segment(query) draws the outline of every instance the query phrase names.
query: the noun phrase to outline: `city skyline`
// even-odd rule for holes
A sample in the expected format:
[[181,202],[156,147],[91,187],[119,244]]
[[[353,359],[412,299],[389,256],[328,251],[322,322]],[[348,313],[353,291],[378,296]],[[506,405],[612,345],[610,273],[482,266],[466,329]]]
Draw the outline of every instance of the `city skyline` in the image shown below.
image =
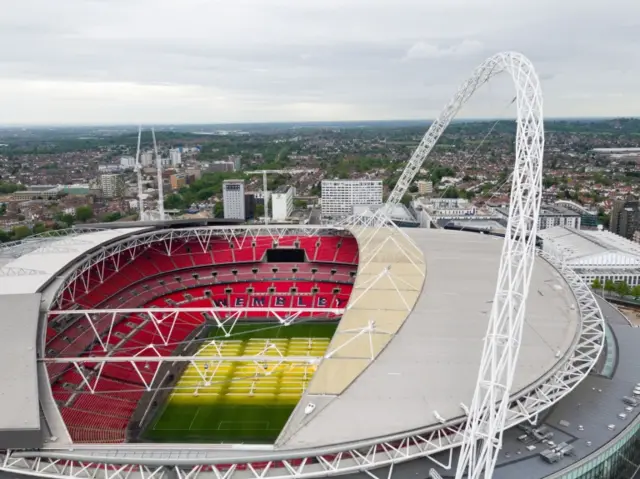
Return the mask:
[[[498,0],[458,0],[443,2],[403,0],[391,4],[382,0],[271,1],[267,4],[255,0],[205,2],[190,0],[177,4],[168,1],[72,0],[57,5],[42,0],[27,0],[16,5],[0,19],[2,78],[0,82],[0,124],[129,124],[240,123],[329,121],[410,120],[435,118],[457,88],[486,57],[503,50],[519,50],[533,61],[543,85],[546,118],[640,116],[640,95],[634,87],[639,68],[632,59],[640,44],[637,33],[640,4],[619,0],[606,3],[544,0],[530,5]],[[512,88],[508,78],[491,82],[460,113],[460,119],[513,117]]]

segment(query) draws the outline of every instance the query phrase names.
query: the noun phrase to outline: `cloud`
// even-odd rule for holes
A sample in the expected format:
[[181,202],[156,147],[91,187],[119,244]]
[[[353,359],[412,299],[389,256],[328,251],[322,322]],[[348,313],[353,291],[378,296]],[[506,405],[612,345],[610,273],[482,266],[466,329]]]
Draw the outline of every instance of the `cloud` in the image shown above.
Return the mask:
[[[640,72],[640,63],[632,61],[640,50],[639,26],[640,2],[613,0],[607,2],[542,0],[526,3],[507,0],[310,0],[72,0],[20,0],[0,15],[0,123],[196,122],[424,118],[434,117],[472,70],[490,54],[505,50],[520,50],[532,60],[542,80],[547,116],[640,115],[640,94],[636,85]],[[485,117],[497,114],[514,93],[510,84],[497,79],[481,90],[460,115]]]
[[405,60],[425,59],[434,58],[440,58],[454,56],[471,55],[480,52],[483,47],[482,43],[476,40],[464,40],[458,44],[445,47],[442,47],[421,41],[414,44],[408,49],[404,57]]

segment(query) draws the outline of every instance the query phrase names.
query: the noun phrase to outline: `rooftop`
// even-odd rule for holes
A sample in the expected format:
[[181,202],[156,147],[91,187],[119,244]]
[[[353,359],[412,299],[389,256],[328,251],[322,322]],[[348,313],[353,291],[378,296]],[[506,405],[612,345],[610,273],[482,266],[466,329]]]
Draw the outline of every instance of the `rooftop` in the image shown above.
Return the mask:
[[[566,207],[554,205],[544,205],[540,207],[540,212],[539,214],[540,218],[549,217],[574,217],[578,218],[582,216],[578,213]],[[507,207],[496,208],[502,215],[508,216],[509,208]]]
[[0,256],[9,256],[13,253],[23,255],[8,262],[0,269],[0,295],[36,293],[58,273],[77,259],[81,255],[94,249],[109,241],[143,230],[145,228],[135,227],[137,228],[111,229],[100,230],[76,236],[69,236],[32,239],[28,238],[12,248],[16,251],[9,250],[8,243],[0,251]]
[[608,231],[588,230],[579,230],[572,228],[558,226],[540,231],[538,234],[544,243],[549,243],[555,249],[562,252],[562,256],[565,260],[572,261],[576,261],[583,258],[610,253],[617,253],[627,256],[633,264],[640,265],[640,245],[620,236]]
[[[317,402],[317,407],[312,418],[303,418],[289,424],[281,437],[288,440],[281,446],[287,449],[324,446],[386,436],[441,425],[434,412],[447,421],[462,419],[463,413],[459,403],[470,405],[477,376],[480,357],[496,283],[502,240],[491,236],[444,230],[406,229],[407,233],[420,248],[425,259],[427,273],[421,293],[406,320],[386,312],[393,302],[380,291],[371,304],[380,310],[376,316],[371,310],[368,317],[379,321],[382,329],[388,330],[391,324],[402,324],[391,331],[398,331],[378,356],[344,391],[316,391],[312,384],[300,403]],[[559,276],[554,268],[541,258],[537,258],[532,279],[534,293],[530,295],[518,367],[512,393],[516,393],[536,383],[559,363],[558,352],[566,352],[571,348],[578,329],[578,314],[574,307],[575,299],[569,287]],[[355,416],[372,418],[376,420],[352,421]],[[349,318],[347,311],[342,321]]]
[[40,300],[40,294],[0,294],[0,311],[5,312],[0,319],[0,336],[3,340],[0,350],[0,385],[0,431],[34,429],[39,431],[40,425],[36,360],[36,345]]

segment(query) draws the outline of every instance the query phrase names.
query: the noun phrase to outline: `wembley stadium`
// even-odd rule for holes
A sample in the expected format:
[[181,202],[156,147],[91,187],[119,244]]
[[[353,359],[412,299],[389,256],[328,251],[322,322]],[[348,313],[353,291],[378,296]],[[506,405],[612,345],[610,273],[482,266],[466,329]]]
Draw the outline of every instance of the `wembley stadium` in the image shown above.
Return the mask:
[[[174,477],[309,477],[390,470],[416,466],[422,457],[444,478],[454,465],[474,387],[500,258],[501,238],[458,231],[360,227],[296,227],[225,225],[186,225],[180,222],[164,222],[146,226],[71,231],[64,236],[34,239],[5,247],[3,257],[15,256],[1,269],[3,361],[0,418],[4,470],[47,477]],[[530,462],[547,474],[568,467],[568,459],[550,463],[540,458],[544,443],[531,450],[517,437],[529,435],[528,447],[551,431],[586,457],[618,437],[623,427],[611,431],[601,424],[601,408],[622,412],[624,405],[584,399],[585,388],[633,369],[635,331],[620,324],[611,324],[604,344],[601,310],[578,276],[540,254],[535,261],[524,334],[509,406],[505,444],[494,477],[510,477]],[[637,427],[638,418],[627,417],[625,425]],[[518,477],[575,477],[548,474],[525,476]]]
[[[388,218],[385,207],[330,225],[250,225],[211,220],[155,221],[96,225],[35,236],[0,246],[0,475],[57,478],[125,479],[374,477],[469,478],[624,478],[637,473],[640,414],[640,334],[616,308],[596,297],[576,270],[540,245],[537,222],[540,205],[543,138],[541,100],[536,74],[524,56],[505,52],[483,62],[428,131],[387,200],[397,205],[444,128],[478,87],[500,71],[511,72],[517,89],[518,127],[510,209],[505,236],[426,228],[399,228]],[[589,247],[598,256],[605,247]]]

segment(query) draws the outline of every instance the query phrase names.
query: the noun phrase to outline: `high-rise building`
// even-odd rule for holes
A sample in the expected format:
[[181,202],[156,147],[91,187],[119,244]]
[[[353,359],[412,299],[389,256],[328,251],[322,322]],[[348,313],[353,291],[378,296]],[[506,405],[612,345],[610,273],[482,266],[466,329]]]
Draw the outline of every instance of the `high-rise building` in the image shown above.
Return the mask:
[[228,161],[233,163],[233,171],[239,171],[241,168],[241,156],[237,155],[230,155],[228,159]]
[[632,197],[626,198],[628,199],[615,201],[611,213],[609,230],[614,233],[628,239],[633,239],[633,235],[636,230],[640,229],[640,202]]
[[181,166],[182,162],[181,155],[181,151],[178,149],[171,149],[169,152],[169,158],[171,166]]
[[354,206],[373,205],[378,205],[382,203],[383,193],[383,186],[381,180],[323,180],[321,186],[321,197],[322,201],[321,210],[323,218],[339,218],[348,216],[352,214]]
[[280,186],[275,192],[271,193],[272,209],[272,219],[278,221],[286,220],[291,214],[293,210],[293,203],[294,189],[289,186]]
[[124,192],[124,180],[121,174],[104,174],[99,176],[99,186],[103,196],[110,198],[122,196]]
[[222,185],[223,193],[223,203],[224,219],[239,219],[243,220],[246,218],[245,213],[245,205],[244,180],[224,180]]
[[245,214],[247,219],[251,219],[255,218],[257,201],[256,202],[256,197],[255,193],[249,192],[245,192]]
[[149,151],[145,151],[147,152],[142,152],[140,156],[140,162],[143,167],[155,166],[153,160],[153,152]]

